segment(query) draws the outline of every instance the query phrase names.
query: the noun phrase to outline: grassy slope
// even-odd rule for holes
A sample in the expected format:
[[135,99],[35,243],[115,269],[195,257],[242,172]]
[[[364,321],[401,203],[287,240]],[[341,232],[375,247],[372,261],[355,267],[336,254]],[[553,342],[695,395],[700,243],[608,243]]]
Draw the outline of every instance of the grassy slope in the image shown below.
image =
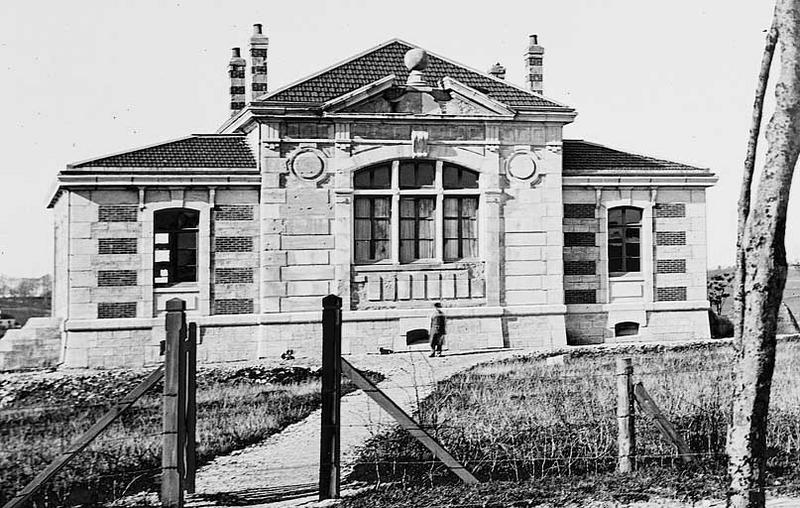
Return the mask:
[[[691,499],[723,495],[725,471],[724,445],[730,394],[731,347],[721,343],[690,348],[655,346],[632,349],[623,354],[633,357],[636,376],[683,435],[697,458],[688,466],[681,465],[647,417],[641,417],[636,429],[641,472],[628,478],[615,475],[616,429],[613,367],[617,354],[595,350],[574,350],[562,366],[548,366],[542,358],[529,358],[479,366],[442,383],[422,405],[419,417],[460,460],[487,484],[476,487],[464,487],[432,460],[430,454],[400,430],[374,439],[360,454],[360,464],[351,479],[369,482],[395,482],[399,487],[363,494],[344,503],[346,507],[421,506],[433,504],[501,502],[528,500],[565,505],[565,500],[598,499],[594,490],[602,492],[601,499],[611,500],[633,495],[646,500],[653,495]],[[773,455],[769,463],[771,478],[785,484],[800,482],[800,392],[795,381],[800,359],[800,342],[783,342],[779,348],[771,405],[769,439]]]
[[[6,501],[61,451],[69,443],[73,441],[105,412],[108,404],[91,405],[101,401],[116,400],[143,376],[122,371],[116,375],[106,372],[88,376],[48,382],[33,378],[14,381],[11,393],[25,391],[26,395],[0,410],[0,506]],[[249,368],[243,373],[231,369],[203,374],[198,386],[198,461],[201,466],[216,457],[258,442],[307,416],[320,406],[320,386],[318,378],[309,372],[301,382],[264,383],[267,369]],[[161,402],[159,385],[119,419],[48,485],[36,499],[39,507],[59,506],[108,500],[154,487],[158,479],[160,463]],[[343,384],[343,392],[354,391],[353,385]],[[73,406],[48,410],[54,404]],[[372,373],[373,380],[381,380],[380,376]],[[296,375],[287,381],[304,378]]]
[[[788,305],[797,319],[800,320],[800,265],[793,265],[788,268],[787,279],[783,297],[783,301]],[[723,314],[730,316],[733,310],[733,298],[730,296],[725,299],[723,306]],[[733,274],[733,268],[721,268],[707,271],[709,278],[719,274]]]

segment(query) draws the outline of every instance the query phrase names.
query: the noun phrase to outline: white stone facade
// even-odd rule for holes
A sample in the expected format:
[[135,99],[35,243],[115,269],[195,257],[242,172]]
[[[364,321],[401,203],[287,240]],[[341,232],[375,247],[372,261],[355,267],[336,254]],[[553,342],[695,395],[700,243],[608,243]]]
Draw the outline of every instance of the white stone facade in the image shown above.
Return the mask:
[[[428,327],[432,301],[442,301],[447,319],[449,349],[496,347],[553,348],[572,344],[709,337],[705,288],[705,188],[714,183],[714,175],[696,168],[624,172],[592,167],[591,156],[576,166],[564,158],[571,145],[562,140],[562,128],[574,119],[574,110],[558,104],[526,107],[504,105],[490,93],[447,77],[428,87],[408,87],[394,77],[380,79],[318,106],[276,100],[289,89],[279,90],[235,113],[218,134],[252,153],[253,164],[229,169],[223,164],[160,166],[157,179],[142,171],[143,162],[121,162],[113,156],[72,166],[62,173],[52,204],[55,220],[54,314],[63,319],[62,360],[66,367],[138,366],[158,362],[165,301],[176,296],[186,300],[190,318],[200,329],[199,361],[221,361],[274,357],[289,349],[314,355],[320,351],[322,297],[333,292],[344,299],[343,352],[407,349],[406,331]],[[159,285],[157,213],[174,208],[198,211],[193,281]],[[384,195],[392,210],[385,258],[373,262],[358,260],[355,251],[355,199],[364,195]],[[609,275],[608,210],[621,206],[641,209],[641,267],[634,273]],[[434,211],[429,220],[431,256],[401,263],[401,198],[413,195],[428,196]],[[444,253],[444,198],[463,195],[475,200],[476,247],[461,259],[447,259]],[[359,172],[385,163],[394,176],[401,161],[430,161],[435,173],[433,183],[411,192],[396,184],[372,192],[353,185]],[[448,190],[442,185],[444,167],[457,167],[477,175],[476,188]],[[619,335],[619,323],[636,323],[635,335]],[[479,76],[497,86],[507,86],[498,78]],[[205,143],[204,138],[179,143]]]

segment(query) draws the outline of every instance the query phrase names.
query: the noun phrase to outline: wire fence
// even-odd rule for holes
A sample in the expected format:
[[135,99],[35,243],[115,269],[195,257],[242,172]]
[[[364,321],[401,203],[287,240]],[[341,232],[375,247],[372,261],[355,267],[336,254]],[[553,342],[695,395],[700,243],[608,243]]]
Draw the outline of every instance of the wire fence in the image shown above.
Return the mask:
[[[610,364],[592,371],[569,362],[565,365],[541,363],[534,368],[511,364],[474,369],[440,382],[439,365],[423,355],[410,355],[380,387],[397,400],[417,408],[416,418],[424,429],[445,444],[461,462],[483,479],[515,480],[611,471],[616,462],[615,374]],[[158,487],[161,426],[160,406],[153,391],[84,452],[85,458],[66,469],[34,506],[53,506],[54,499],[64,499],[87,487],[110,489],[116,497],[140,490]],[[723,464],[731,365],[707,366],[658,365],[654,362],[635,366],[634,379],[643,382],[668,419],[674,423],[691,448],[690,454],[698,463]],[[199,403],[198,432],[203,462],[260,441],[294,421],[301,420],[315,409],[319,395],[310,390],[244,383]],[[51,458],[115,402],[107,399],[90,403],[1,408],[0,422],[0,493],[14,493]],[[351,479],[378,484],[420,478],[432,483],[447,481],[448,474],[437,459],[416,444],[370,400],[365,399],[358,414],[341,422],[342,433],[366,435],[366,447],[343,461]],[[798,398],[780,391],[774,394],[776,420],[770,432],[772,446],[799,464],[800,435],[798,425],[780,427],[784,412],[799,420]],[[676,464],[679,455],[661,439],[648,416],[638,415],[638,458],[641,463]],[[288,479],[294,472],[315,470],[320,465],[314,461],[264,466],[271,471],[285,472]],[[264,423],[261,431],[253,431],[253,421]],[[15,474],[2,463],[17,464]],[[474,504],[445,504],[439,506],[478,506]]]

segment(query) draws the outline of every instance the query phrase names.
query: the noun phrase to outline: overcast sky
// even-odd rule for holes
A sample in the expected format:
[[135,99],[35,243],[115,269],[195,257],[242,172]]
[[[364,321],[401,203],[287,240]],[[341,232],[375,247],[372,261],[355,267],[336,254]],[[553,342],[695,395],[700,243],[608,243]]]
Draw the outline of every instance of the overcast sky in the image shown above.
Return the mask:
[[[66,163],[196,133],[213,132],[227,117],[228,89],[227,66],[232,46],[246,47],[254,23],[262,22],[269,38],[269,89],[274,89],[396,36],[483,71],[499,60],[508,70],[507,79],[523,85],[523,54],[529,34],[537,33],[544,48],[544,89],[547,96],[575,107],[580,116],[565,129],[565,137],[584,139],[631,151],[708,167],[720,176],[720,183],[708,193],[709,266],[732,264],[737,198],[756,77],[772,3],[688,0],[657,1],[421,1],[385,2],[373,0],[316,2],[304,1],[54,1],[3,2],[0,6],[0,162],[0,275],[37,276],[52,271],[52,215],[44,208],[56,174]],[[787,245],[790,260],[800,257],[800,207],[796,176]]]

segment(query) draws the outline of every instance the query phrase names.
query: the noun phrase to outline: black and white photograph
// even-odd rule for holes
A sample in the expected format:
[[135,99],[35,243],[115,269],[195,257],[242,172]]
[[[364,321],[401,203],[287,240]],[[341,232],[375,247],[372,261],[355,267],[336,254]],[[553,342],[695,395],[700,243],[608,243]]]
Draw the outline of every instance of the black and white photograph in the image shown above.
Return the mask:
[[0,508],[290,508],[512,508],[800,508],[800,192],[795,174],[800,148],[800,0],[643,2],[631,0],[501,1],[220,0],[35,0],[0,4]]

